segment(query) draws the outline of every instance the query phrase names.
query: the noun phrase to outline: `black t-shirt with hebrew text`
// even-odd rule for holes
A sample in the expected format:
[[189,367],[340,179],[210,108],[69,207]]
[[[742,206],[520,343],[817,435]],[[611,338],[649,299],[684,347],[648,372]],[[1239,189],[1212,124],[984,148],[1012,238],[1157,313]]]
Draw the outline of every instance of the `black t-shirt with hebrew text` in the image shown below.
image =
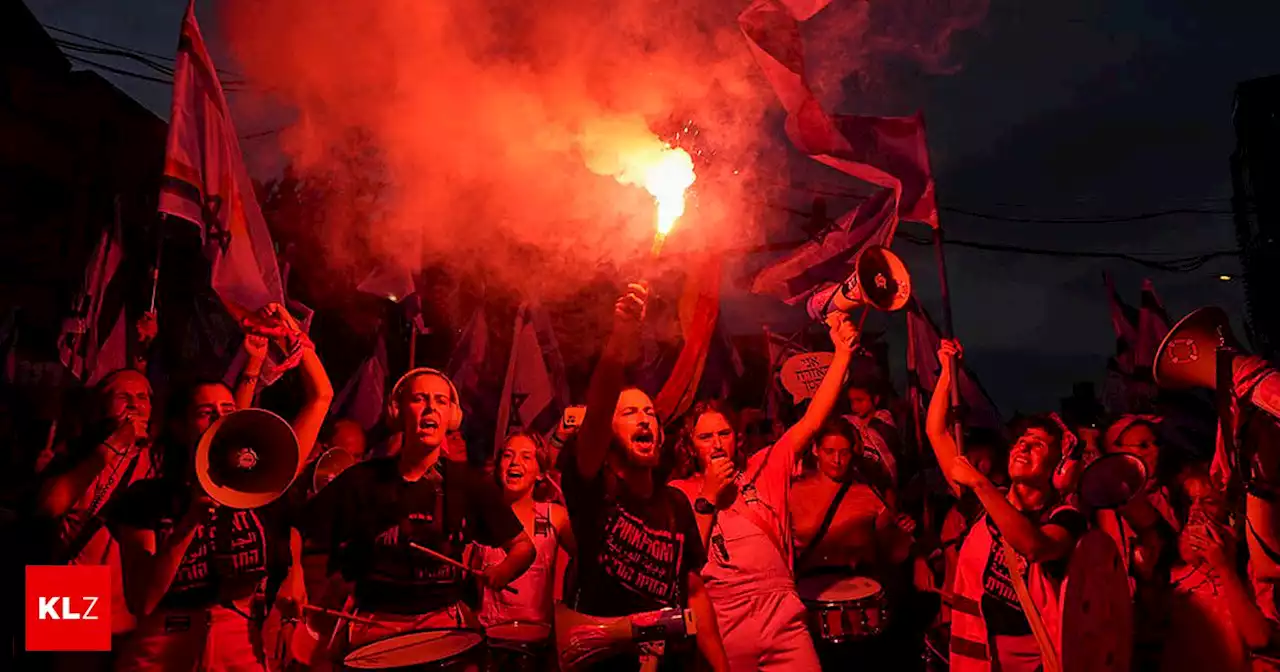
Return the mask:
[[[572,442],[561,455],[562,487],[578,549],[575,591],[565,599],[571,608],[592,616],[617,617],[671,607],[688,608],[687,575],[700,571],[707,560],[689,499],[677,489],[662,483],[649,498],[634,497],[618,480],[606,474],[607,468],[591,479],[582,478],[575,465]],[[692,641],[669,643],[660,669],[683,669],[692,662],[693,646]],[[634,669],[636,655],[622,655],[598,662],[589,669],[614,670]]]
[[[1032,634],[1031,626],[1019,601],[1004,560],[1004,549],[1000,533],[988,515],[980,524],[987,524],[992,540],[987,565],[983,571],[983,583],[984,589],[981,605],[982,613],[990,635],[1009,636],[1027,636]],[[1077,540],[1087,531],[1088,519],[1081,511],[1069,506],[1062,506],[1057,508],[1023,512],[1026,517],[1042,525],[1051,524],[1062,526]],[[1065,577],[1069,555],[1062,559],[1043,563],[1043,570],[1052,579],[1060,581]],[[1025,579],[1027,562],[1022,556],[1018,556],[1015,564]]]
[[[269,505],[256,510],[238,510],[218,506],[210,523],[198,527],[169,588],[159,604],[160,608],[199,609],[249,597],[264,584],[269,572],[277,575],[288,569],[289,553],[287,518],[278,506]],[[157,546],[163,543],[190,506],[191,492],[189,487],[170,480],[156,478],[138,481],[119,494],[106,515],[113,534],[121,525],[155,532]]]
[[459,570],[410,547],[410,541],[461,561],[466,544],[473,541],[492,547],[503,547],[524,531],[519,521],[503,500],[496,484],[482,473],[464,464],[443,460],[417,481],[406,481],[400,474],[397,457],[367,460],[346,470],[308,502],[297,523],[309,545],[330,553],[331,569],[340,570],[346,579],[355,583],[356,606],[363,611],[415,614],[431,613],[457,603],[464,596],[465,578]]

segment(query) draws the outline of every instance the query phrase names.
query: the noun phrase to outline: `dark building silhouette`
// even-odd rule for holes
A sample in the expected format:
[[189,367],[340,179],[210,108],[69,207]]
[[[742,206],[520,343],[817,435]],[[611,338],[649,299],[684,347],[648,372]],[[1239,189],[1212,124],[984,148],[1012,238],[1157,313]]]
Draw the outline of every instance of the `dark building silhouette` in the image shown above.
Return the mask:
[[1234,189],[1233,209],[1244,275],[1245,296],[1247,305],[1249,336],[1255,346],[1268,356],[1274,357],[1280,344],[1280,304],[1274,299],[1280,287],[1280,75],[1243,82],[1236,88],[1234,118],[1237,146],[1231,160]]
[[125,302],[141,303],[149,287],[149,256],[153,254],[159,177],[163,164],[166,123],[94,72],[74,69],[54,40],[19,0],[0,0],[0,325],[10,325],[0,333],[0,356],[4,357],[0,402],[0,440],[8,450],[0,454],[0,483],[29,476],[35,448],[45,445],[49,424],[65,406],[69,375],[58,360],[57,345],[62,320],[69,316],[75,294],[83,283],[85,264],[102,231],[113,223],[118,203],[126,258],[103,302],[113,301],[115,316]]
[[27,343],[54,341],[48,331],[57,327],[83,277],[83,266],[101,230],[111,222],[118,196],[127,243],[156,222],[155,206],[167,124],[93,71],[75,70],[29,10],[18,0],[0,0],[0,313],[20,305]]

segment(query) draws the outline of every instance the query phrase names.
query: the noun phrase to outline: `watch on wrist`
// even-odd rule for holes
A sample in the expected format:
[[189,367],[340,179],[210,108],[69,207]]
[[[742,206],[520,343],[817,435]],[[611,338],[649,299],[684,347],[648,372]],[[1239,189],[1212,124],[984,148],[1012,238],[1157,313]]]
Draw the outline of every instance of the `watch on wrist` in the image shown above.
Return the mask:
[[703,515],[710,515],[715,513],[716,509],[713,503],[704,497],[698,497],[693,504],[693,508],[695,513]]

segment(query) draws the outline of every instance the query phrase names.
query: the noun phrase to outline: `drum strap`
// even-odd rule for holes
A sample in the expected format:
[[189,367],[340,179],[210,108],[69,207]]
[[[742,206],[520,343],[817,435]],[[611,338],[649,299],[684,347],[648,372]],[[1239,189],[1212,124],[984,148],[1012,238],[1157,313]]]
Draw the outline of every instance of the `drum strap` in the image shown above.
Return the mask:
[[1016,559],[1017,553],[1002,535],[1001,540],[1003,547],[1003,560],[1017,595],[1041,652],[1042,668],[1043,672],[1061,672],[1061,666],[1056,648],[1045,626],[1040,612],[1031,597],[1024,578],[1018,569]]
[[796,560],[796,567],[802,566],[807,559],[818,546],[829,530],[840,504],[852,485],[851,481],[845,481],[838,490],[829,506],[824,518],[810,543],[806,546]]

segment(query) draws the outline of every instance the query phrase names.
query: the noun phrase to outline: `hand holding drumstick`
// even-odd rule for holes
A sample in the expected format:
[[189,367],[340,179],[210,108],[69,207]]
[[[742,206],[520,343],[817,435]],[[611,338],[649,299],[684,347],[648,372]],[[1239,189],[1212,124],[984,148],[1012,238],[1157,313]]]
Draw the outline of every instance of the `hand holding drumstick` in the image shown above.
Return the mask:
[[[483,578],[485,573],[479,572],[452,558],[414,542],[409,542],[410,547],[446,564],[453,566],[473,575]],[[502,588],[502,590],[514,594],[518,594],[518,590],[512,586],[508,585]]]

